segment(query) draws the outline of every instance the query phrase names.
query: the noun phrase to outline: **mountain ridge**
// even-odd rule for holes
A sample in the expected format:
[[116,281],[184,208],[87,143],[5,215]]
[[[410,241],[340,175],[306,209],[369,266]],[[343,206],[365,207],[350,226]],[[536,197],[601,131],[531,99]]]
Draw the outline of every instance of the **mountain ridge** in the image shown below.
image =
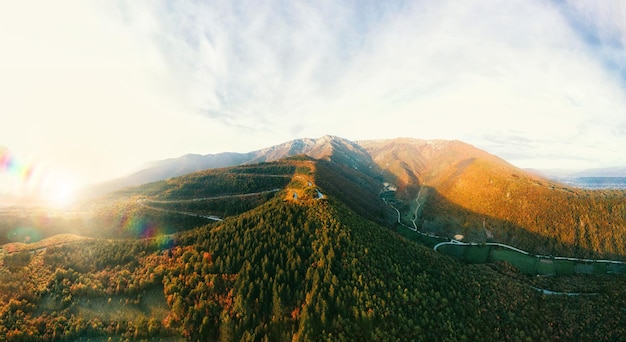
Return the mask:
[[[619,216],[626,207],[621,199],[625,191],[597,192],[578,189],[519,168],[494,155],[458,140],[426,140],[407,138],[353,141],[334,136],[325,136],[315,139],[298,139],[245,154],[210,155],[204,159],[216,165],[232,164],[245,165],[268,162],[298,155],[305,155],[323,162],[321,182],[330,177],[341,179],[350,186],[338,186],[341,182],[327,182],[327,192],[337,188],[335,195],[345,201],[352,202],[353,209],[372,220],[389,220],[389,216],[381,219],[371,204],[384,189],[384,183],[390,184],[395,190],[392,197],[399,212],[398,222],[417,230],[446,237],[462,235],[474,242],[492,240],[509,243],[537,254],[554,254],[616,258],[626,255],[624,245],[618,242],[626,240],[626,216]],[[145,173],[164,174],[153,170],[177,172],[207,165],[200,163],[179,165],[180,158],[163,162],[160,169],[151,169]],[[187,156],[186,159],[196,162],[198,158]],[[349,194],[360,193],[360,197]]]
[[[350,204],[352,210],[373,221],[398,229],[403,226],[429,234],[450,238],[461,235],[473,242],[497,241],[512,244],[536,254],[557,255],[575,255],[581,257],[620,258],[626,254],[625,246],[618,241],[626,241],[626,218],[619,215],[626,207],[620,199],[624,191],[595,192],[574,188],[521,169],[494,155],[463,142],[455,140],[426,140],[407,138],[359,141],[355,142],[335,136],[325,136],[317,139],[299,139],[246,154],[248,160],[241,164],[268,163],[275,159],[304,155],[318,161],[320,166],[317,170],[320,185],[333,197]],[[374,204],[387,189],[392,189],[394,193],[386,198],[394,208],[384,208]],[[159,184],[177,183],[175,178]]]
[[[380,169],[375,169],[376,163],[379,168],[385,169],[373,160],[371,148],[377,145],[411,145],[418,148],[418,152],[425,155],[419,160],[423,161],[450,147],[463,147],[464,151],[472,155],[484,156],[489,154],[469,144],[456,140],[424,140],[404,137],[392,139],[362,140],[352,141],[336,136],[326,135],[319,138],[303,138],[245,153],[227,152],[206,155],[190,154],[149,163],[149,167],[133,173],[127,176],[100,183],[89,187],[84,192],[93,196],[98,196],[122,188],[175,177],[201,170],[272,161],[301,154],[305,154],[313,158],[332,160],[346,164],[353,168],[370,169],[374,172],[383,173]],[[409,166],[420,168],[419,162]],[[463,154],[461,150],[457,155]]]

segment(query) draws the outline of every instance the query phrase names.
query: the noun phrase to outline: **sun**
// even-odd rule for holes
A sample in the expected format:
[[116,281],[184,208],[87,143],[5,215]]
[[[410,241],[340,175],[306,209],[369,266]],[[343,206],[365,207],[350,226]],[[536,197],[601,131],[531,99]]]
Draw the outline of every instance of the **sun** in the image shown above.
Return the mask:
[[65,176],[60,177],[55,177],[48,180],[41,190],[42,194],[42,199],[49,205],[56,208],[65,208],[72,204],[75,200],[76,184],[73,180]]

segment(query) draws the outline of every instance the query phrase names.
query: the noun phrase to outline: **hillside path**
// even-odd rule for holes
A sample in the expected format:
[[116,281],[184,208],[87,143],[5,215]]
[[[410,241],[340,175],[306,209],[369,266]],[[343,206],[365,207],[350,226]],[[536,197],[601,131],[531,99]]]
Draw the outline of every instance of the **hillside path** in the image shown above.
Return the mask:
[[479,246],[483,245],[488,246],[495,246],[509,249],[523,254],[542,259],[559,260],[565,260],[578,262],[593,263],[608,263],[613,264],[626,265],[626,262],[617,260],[597,259],[588,259],[568,257],[553,256],[541,255],[535,255],[528,252],[512,246],[500,243],[492,243],[488,242],[486,243],[464,242],[453,239],[452,240],[444,242],[439,243],[432,248],[436,251],[440,247],[444,245],[451,245],[474,246]]
[[179,214],[188,216],[204,218],[215,221],[223,221],[223,219],[214,215],[204,215],[192,212],[168,209],[152,206],[148,203],[158,203],[162,204],[175,203],[191,203],[209,200],[246,197],[269,193],[280,191],[282,189],[276,188],[274,189],[259,192],[231,195],[223,195],[190,199],[172,200],[153,200],[145,198],[137,199],[137,204],[146,208],[159,211]]
[[414,228],[415,231],[419,231],[418,230],[416,223],[418,212],[421,206],[421,203],[419,202],[421,195],[423,187],[421,185],[416,198],[415,201],[417,204],[416,209],[415,209],[412,221]]
[[207,200],[224,199],[229,198],[244,197],[248,197],[252,196],[280,191],[282,189],[277,188],[273,189],[259,192],[248,193],[244,194],[228,195],[224,195],[205,197],[196,198],[190,199],[166,200],[162,200],[142,199],[154,203],[159,203],[163,204],[172,203],[187,203],[198,202]]
[[173,210],[162,208],[151,206],[145,203],[145,199],[137,199],[137,204],[146,208],[158,211],[165,212],[174,213],[188,216],[197,217],[203,218],[216,221],[223,221],[223,219],[213,215],[203,215],[191,212]]
[[[436,252],[439,247],[446,245],[453,245],[476,246],[484,245],[491,246],[495,246],[509,249],[519,253],[543,259],[558,260],[566,260],[570,261],[592,263],[592,262],[601,263],[608,263],[613,264],[626,265],[626,262],[617,260],[599,259],[590,259],[544,255],[535,255],[513,246],[495,242],[482,243],[470,242],[463,242],[452,238],[451,240],[438,243],[433,248]],[[413,227],[407,225],[401,222],[401,215],[399,210],[391,204],[384,198],[380,197],[381,194],[384,193],[386,188],[384,188],[379,192],[379,196],[385,203],[397,212],[397,223],[406,228],[425,236],[433,238],[446,239],[445,237],[437,236],[438,235],[424,233],[418,230],[416,224],[417,212],[422,203],[418,202],[421,197],[421,188],[415,201],[419,204],[415,211],[412,222],[413,223]]]
[[[402,226],[424,236],[432,238],[445,239],[445,238],[437,236],[433,234],[427,233],[422,232],[418,230],[415,222],[416,220],[416,215],[412,221],[414,228],[402,222],[401,221],[401,215],[400,211],[396,207],[391,204],[384,198],[380,197],[381,194],[384,193],[386,188],[383,188],[379,193],[379,198],[382,199],[385,204],[395,210],[397,214],[397,223]],[[421,187],[419,193],[418,191],[418,196],[416,200],[418,204],[418,208],[416,209],[415,214],[417,211],[421,205],[418,200],[419,200],[421,192]]]

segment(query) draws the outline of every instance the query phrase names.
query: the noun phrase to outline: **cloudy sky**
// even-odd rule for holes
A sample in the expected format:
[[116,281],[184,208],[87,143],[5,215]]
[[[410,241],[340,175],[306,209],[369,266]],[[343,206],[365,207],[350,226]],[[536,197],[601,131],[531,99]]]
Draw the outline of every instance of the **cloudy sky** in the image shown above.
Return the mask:
[[[32,168],[51,184],[83,184],[122,175],[150,161],[192,153],[245,152],[299,138],[333,134],[353,140],[400,137],[459,139],[498,155],[520,167],[545,168],[580,168],[626,166],[626,5],[621,1],[535,1],[529,0],[405,1],[36,1],[4,1],[0,6],[0,145],[15,162]],[[18,171],[0,168],[0,194],[42,186],[31,178],[26,185]]]

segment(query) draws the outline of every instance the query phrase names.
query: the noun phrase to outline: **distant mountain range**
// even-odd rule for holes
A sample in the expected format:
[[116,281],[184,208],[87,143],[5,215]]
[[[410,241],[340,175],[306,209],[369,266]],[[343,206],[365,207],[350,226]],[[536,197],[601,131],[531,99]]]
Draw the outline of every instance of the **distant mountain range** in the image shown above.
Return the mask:
[[504,163],[501,159],[459,141],[431,140],[424,140],[405,138],[382,140],[351,141],[343,138],[328,135],[315,139],[298,139],[274,146],[246,153],[236,153],[228,152],[203,155],[191,154],[150,163],[148,167],[130,175],[91,186],[87,192],[97,196],[129,186],[133,186],[184,175],[201,170],[273,161],[292,156],[304,154],[316,159],[331,159],[356,168],[371,168],[375,162],[393,163],[391,173],[396,174],[403,183],[415,183],[418,175],[406,168],[409,164],[411,170],[425,171],[424,176],[428,179],[434,178],[438,168],[433,164],[446,162],[451,158],[487,157],[493,160],[497,159]]
[[[300,154],[305,154],[316,159],[331,159],[342,162],[355,168],[364,167],[368,168],[375,164],[379,165],[384,164],[381,169],[388,169],[384,173],[396,175],[400,181],[407,184],[416,183],[421,176],[421,182],[432,182],[445,175],[438,173],[441,169],[437,164],[444,165],[458,159],[485,158],[521,171],[499,158],[465,143],[458,141],[434,140],[425,140],[406,138],[379,140],[352,141],[339,137],[327,135],[316,139],[305,138],[246,153],[227,152],[207,155],[189,154],[180,157],[151,162],[146,168],[126,176],[90,186],[85,192],[97,196],[129,186],[133,186],[180,176],[202,170],[273,161]],[[526,169],[522,171],[526,174],[562,182],[581,177],[626,177],[626,168],[606,168],[590,169],[582,171],[570,171],[554,169],[546,170]]]
[[527,169],[527,171],[535,173],[551,179],[557,180],[570,179],[585,177],[626,177],[626,168],[622,167],[611,167],[609,168],[596,168],[576,171],[555,169],[541,170]]
[[94,185],[87,189],[86,193],[93,195],[100,195],[129,186],[134,186],[146,183],[184,175],[201,170],[272,161],[295,155],[305,154],[317,159],[328,157],[336,151],[335,155],[350,155],[350,159],[356,157],[368,159],[366,153],[356,143],[337,137],[326,136],[316,139],[299,139],[259,150],[246,153],[236,153],[228,152],[204,155],[192,154],[185,155],[181,157],[162,160],[151,163],[149,167],[124,177]]

